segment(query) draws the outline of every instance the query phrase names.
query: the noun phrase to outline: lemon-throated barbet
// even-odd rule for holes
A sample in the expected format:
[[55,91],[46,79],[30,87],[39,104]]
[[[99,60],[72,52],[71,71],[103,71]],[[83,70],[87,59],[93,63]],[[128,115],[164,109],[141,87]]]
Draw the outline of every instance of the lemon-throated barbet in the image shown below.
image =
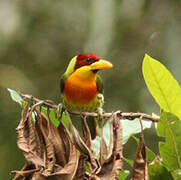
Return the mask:
[[[80,55],[73,57],[70,62],[67,68],[65,73],[61,76],[60,86],[62,95],[63,105],[63,106],[69,110],[74,111],[85,112],[83,111],[90,112],[95,112],[99,110],[97,109],[102,108],[102,107],[104,103],[103,88],[103,84],[101,79],[99,75],[98,74],[99,70],[107,69],[112,68],[112,64],[108,61],[104,60],[97,56],[93,54],[80,54]],[[89,124],[90,130],[94,128],[96,127],[90,127],[91,126],[90,122]],[[94,123],[92,122],[92,126],[94,126]]]

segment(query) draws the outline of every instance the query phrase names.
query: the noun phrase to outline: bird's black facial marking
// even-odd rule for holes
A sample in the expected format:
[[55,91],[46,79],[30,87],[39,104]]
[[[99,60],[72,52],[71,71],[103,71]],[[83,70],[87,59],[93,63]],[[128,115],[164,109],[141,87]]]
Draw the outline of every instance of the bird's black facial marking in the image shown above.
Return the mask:
[[92,70],[93,73],[97,73],[99,71],[97,70]]
[[97,61],[97,60],[89,57],[85,59],[85,60],[89,65]]

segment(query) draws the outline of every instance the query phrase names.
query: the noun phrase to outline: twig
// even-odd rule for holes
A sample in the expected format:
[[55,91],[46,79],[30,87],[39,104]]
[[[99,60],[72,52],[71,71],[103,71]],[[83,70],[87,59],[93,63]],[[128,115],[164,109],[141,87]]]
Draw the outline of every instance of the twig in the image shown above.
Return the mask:
[[[138,112],[138,113],[129,112],[125,112],[117,111],[115,112],[120,118],[125,119],[133,120],[137,118],[141,118],[147,120],[151,120],[153,122],[158,122],[160,118],[159,116],[154,116],[143,113]],[[33,103],[40,103],[41,101],[41,105],[47,107],[47,108],[51,108],[57,110],[58,106],[56,104],[48,102],[49,101],[44,101],[35,97],[31,96],[33,95],[24,94],[20,92],[18,92],[19,94],[23,99],[23,100],[32,102]],[[97,117],[98,115],[97,113],[93,112],[80,112],[67,110],[70,114],[79,115],[88,116]],[[109,112],[111,113],[103,113],[103,117],[105,118],[109,118],[113,115],[113,112]]]

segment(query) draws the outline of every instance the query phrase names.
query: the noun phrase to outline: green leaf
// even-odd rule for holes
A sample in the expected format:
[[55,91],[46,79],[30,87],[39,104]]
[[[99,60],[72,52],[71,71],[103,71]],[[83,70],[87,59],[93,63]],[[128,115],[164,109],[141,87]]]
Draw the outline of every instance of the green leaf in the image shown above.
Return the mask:
[[[160,142],[159,144],[159,148],[162,159],[165,166],[171,171],[178,170],[178,169],[181,170],[181,121],[174,115],[170,113],[164,112],[161,113],[161,118],[157,125],[157,132],[159,136],[164,137],[165,137],[165,142]],[[181,180],[181,176],[180,174],[180,178]]]
[[[109,143],[110,143],[110,124],[108,120],[104,125],[102,129],[102,132],[104,139],[107,146],[107,148],[109,148]],[[107,149],[108,150],[108,149]]]
[[125,180],[130,173],[130,171],[126,170],[121,170],[119,177],[119,180]]
[[59,125],[59,121],[56,117],[55,114],[55,110],[50,108],[49,111],[49,113],[46,107],[41,107],[41,111],[48,117],[49,117],[51,122],[53,123],[55,127],[58,127]]
[[174,178],[174,180],[180,180],[181,174],[181,170],[179,169],[172,171],[172,175]]
[[[49,111],[49,115],[50,121],[55,125],[53,126],[58,127],[60,123],[55,114],[55,110],[50,108]],[[69,127],[68,118],[67,117],[65,113],[64,114],[63,112],[62,117],[61,119],[64,124],[68,129]],[[48,112],[46,107],[41,107],[41,111],[48,117]],[[60,115],[59,113],[58,116]]]
[[62,118],[63,119],[61,119],[67,129],[69,129],[69,121],[67,116],[63,111]]
[[13,101],[17,102],[18,103],[22,106],[23,99],[21,97],[16,91],[8,88],[7,90],[8,90]]
[[[136,134],[141,132],[141,128],[140,121],[139,119],[134,119],[136,120],[122,120],[123,136],[123,144],[125,144],[132,135]],[[147,128],[151,128],[152,122],[150,121],[142,120],[143,129]]]
[[[132,135],[136,134],[141,132],[141,128],[140,121],[137,117],[137,119],[130,121],[132,120],[124,120],[122,121],[123,135],[123,144],[125,144]],[[103,135],[105,142],[107,146],[108,147],[109,147],[110,137],[110,126],[109,121],[107,121],[103,128]],[[99,157],[100,147],[101,138],[98,135],[92,142],[93,148],[96,153],[97,157]],[[147,128],[151,128],[152,122],[150,121],[142,120],[143,129]]]
[[97,137],[90,142],[92,142],[92,146],[93,150],[96,154],[96,157],[99,158],[100,152],[100,148],[101,138],[99,136],[95,136]]
[[146,146],[146,158],[149,164],[151,162],[155,159],[156,156],[154,152],[149,148]]
[[86,172],[90,173],[91,171],[87,164],[85,163],[84,162],[84,167]]
[[155,159],[148,167],[149,179],[150,180],[164,180],[168,179],[169,180],[173,180],[173,178],[171,174],[163,164],[159,161]]
[[170,112],[174,114],[180,118],[181,121],[181,109],[180,111],[181,103],[181,89],[178,83],[164,65],[163,65],[158,61],[147,55],[145,55],[143,62],[142,71],[143,69],[143,75],[147,86],[150,92],[160,107],[162,109],[167,112]]

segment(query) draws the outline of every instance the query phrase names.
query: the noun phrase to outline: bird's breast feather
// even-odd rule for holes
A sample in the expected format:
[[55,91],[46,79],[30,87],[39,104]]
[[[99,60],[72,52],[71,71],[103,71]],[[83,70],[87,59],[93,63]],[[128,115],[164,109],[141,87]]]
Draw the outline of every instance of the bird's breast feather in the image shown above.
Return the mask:
[[75,104],[87,104],[94,100],[97,94],[97,86],[95,81],[84,80],[80,80],[72,78],[68,78],[65,84],[65,95],[68,101]]

